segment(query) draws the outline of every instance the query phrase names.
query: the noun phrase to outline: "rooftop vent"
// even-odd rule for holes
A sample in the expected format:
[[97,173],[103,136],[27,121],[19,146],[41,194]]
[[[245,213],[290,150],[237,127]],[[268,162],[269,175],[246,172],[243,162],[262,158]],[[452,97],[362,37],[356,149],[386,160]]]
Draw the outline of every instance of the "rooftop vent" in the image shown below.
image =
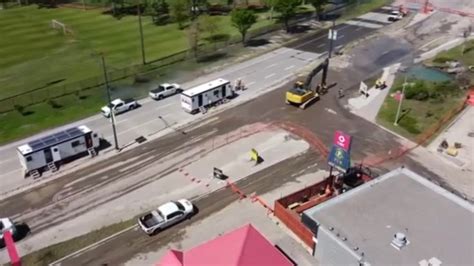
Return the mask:
[[395,234],[393,239],[391,243],[392,246],[398,250],[400,250],[404,247],[409,244],[409,242],[406,237],[405,234],[399,232]]

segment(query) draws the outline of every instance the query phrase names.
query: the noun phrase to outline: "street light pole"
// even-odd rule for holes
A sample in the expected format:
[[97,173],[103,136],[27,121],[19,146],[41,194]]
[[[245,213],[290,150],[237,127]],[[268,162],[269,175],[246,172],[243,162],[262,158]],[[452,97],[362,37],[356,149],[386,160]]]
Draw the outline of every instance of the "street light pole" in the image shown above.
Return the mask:
[[141,1],[140,2],[139,0],[137,9],[138,17],[139,27],[141,46],[141,48],[142,62],[144,66],[146,63],[145,51],[144,42],[144,38],[142,24],[141,10],[140,5],[141,7]]
[[[109,106],[110,104],[112,100],[111,101],[110,89],[109,85],[107,72],[106,68],[105,59],[103,55],[101,55],[101,60],[103,71],[105,83],[108,99]],[[111,107],[110,109],[111,121],[114,139],[115,148],[116,150],[120,150],[118,142],[117,134],[115,124],[115,117],[114,112]]]
[[396,115],[394,123],[395,126],[398,126],[398,121],[401,110],[402,102],[405,96],[405,90],[407,83],[407,76],[405,75],[404,83],[403,84],[402,89],[402,93],[400,97],[399,103]]

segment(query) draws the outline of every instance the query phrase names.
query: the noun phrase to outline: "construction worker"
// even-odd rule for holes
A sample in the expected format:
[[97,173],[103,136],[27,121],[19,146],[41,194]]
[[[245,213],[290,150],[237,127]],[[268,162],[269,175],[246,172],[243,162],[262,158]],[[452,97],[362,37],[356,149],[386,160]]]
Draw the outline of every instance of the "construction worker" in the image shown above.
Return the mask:
[[338,94],[339,98],[343,98],[344,97],[344,93],[342,88],[338,90]]

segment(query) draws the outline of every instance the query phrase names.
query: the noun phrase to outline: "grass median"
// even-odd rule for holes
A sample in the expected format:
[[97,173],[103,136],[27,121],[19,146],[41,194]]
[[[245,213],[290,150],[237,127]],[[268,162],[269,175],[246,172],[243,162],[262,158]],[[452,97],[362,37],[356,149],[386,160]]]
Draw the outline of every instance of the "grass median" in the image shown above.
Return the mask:
[[49,246],[22,257],[22,265],[47,265],[70,254],[88,246],[116,233],[132,226],[136,222],[135,218],[115,224],[93,231],[81,236],[73,238],[69,240]]

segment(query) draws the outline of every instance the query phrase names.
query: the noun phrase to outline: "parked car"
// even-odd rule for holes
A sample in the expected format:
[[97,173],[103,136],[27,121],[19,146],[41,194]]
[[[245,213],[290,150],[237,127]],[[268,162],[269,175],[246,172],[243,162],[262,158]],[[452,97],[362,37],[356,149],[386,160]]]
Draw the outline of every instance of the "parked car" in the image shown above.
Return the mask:
[[194,206],[189,200],[185,199],[180,200],[168,202],[160,206],[156,209],[138,218],[138,223],[141,229],[147,234],[151,236],[157,233],[163,229],[167,227],[171,226],[181,221],[191,217],[194,213]]
[[111,113],[111,110],[113,110],[114,114],[115,115],[134,109],[138,107],[138,102],[133,99],[124,99],[126,100],[119,99],[115,99],[109,104],[108,105],[101,108],[102,114],[106,117],[110,117]]
[[160,85],[159,84],[158,88],[154,89],[149,92],[149,96],[153,99],[158,100],[160,100],[168,96],[183,92],[179,84],[175,83],[170,84],[168,83],[164,83]]
[[8,218],[0,218],[0,240],[3,240],[3,234],[9,230],[13,237],[16,233],[16,228],[13,222]]
[[388,17],[388,21],[393,22],[400,20],[405,16],[405,14],[399,11],[392,11],[390,15]]

